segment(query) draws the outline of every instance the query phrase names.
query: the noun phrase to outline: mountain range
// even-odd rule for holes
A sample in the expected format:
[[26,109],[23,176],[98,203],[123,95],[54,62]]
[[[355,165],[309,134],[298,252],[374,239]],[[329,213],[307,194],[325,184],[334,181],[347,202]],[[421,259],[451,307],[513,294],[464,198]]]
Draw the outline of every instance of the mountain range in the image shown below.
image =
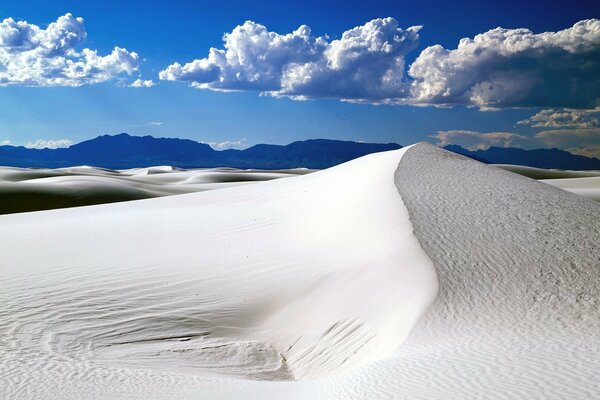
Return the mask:
[[512,148],[492,147],[482,150],[471,151],[456,145],[449,145],[444,147],[447,150],[490,164],[505,164],[522,165],[532,167],[548,169],[581,170],[600,170],[600,160],[597,158],[588,157],[580,155],[576,155],[566,151],[554,148],[550,149],[542,149],[526,150],[518,148]]
[[0,165],[22,167],[40,167],[53,168],[87,164],[105,168],[120,169],[158,165],[168,165],[185,168],[218,167],[269,169],[296,168],[301,167],[315,169],[327,168],[367,154],[402,148],[396,143],[380,144],[320,139],[293,142],[285,146],[277,145],[259,144],[244,150],[231,149],[218,151],[206,144],[187,139],[143,137],[122,133],[117,135],[105,135],[73,145],[67,148],[51,149],[34,149],[11,146],[0,146]]
[[[20,167],[37,167],[54,168],[88,164],[98,167],[120,169],[158,165],[168,165],[185,168],[233,167],[238,168],[277,169],[304,167],[314,169],[327,168],[367,154],[401,148],[400,144],[392,143],[383,144],[321,139],[299,141],[286,145],[259,144],[244,150],[232,149],[217,151],[207,144],[187,139],[167,138],[155,138],[151,136],[132,136],[126,133],[115,135],[104,135],[65,148],[53,149],[33,149],[20,146],[0,146],[0,165]],[[512,148],[491,147],[485,150],[471,151],[455,145],[449,145],[444,148],[486,163],[499,164],[513,164],[544,168],[581,170],[592,169],[600,170],[600,159],[576,155],[563,150],[555,149],[545,149],[527,150]]]

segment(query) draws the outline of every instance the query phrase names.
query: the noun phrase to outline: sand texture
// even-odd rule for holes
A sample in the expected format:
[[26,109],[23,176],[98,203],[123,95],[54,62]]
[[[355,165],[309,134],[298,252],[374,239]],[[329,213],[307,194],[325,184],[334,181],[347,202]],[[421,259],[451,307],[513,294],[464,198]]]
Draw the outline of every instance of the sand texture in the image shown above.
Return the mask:
[[161,166],[123,170],[114,170],[85,166],[53,169],[37,169],[6,167],[0,167],[0,214],[36,211],[144,199],[172,195],[198,192],[305,174],[313,171],[302,169],[268,171],[231,169],[233,168],[193,169],[188,170],[166,166]]
[[[311,174],[210,191],[112,204],[0,216],[0,399],[424,399],[600,399],[600,204],[546,184],[427,145],[420,144],[399,150],[375,154]],[[167,181],[175,172],[154,173]]]
[[413,358],[411,347],[422,349],[416,360],[418,367],[398,377],[409,376],[403,389],[406,398],[481,399],[588,399],[600,397],[600,236],[600,204],[535,181],[491,167],[425,144],[418,144],[406,153],[396,173],[396,183],[410,213],[417,237],[435,264],[441,289],[434,304],[404,346]]

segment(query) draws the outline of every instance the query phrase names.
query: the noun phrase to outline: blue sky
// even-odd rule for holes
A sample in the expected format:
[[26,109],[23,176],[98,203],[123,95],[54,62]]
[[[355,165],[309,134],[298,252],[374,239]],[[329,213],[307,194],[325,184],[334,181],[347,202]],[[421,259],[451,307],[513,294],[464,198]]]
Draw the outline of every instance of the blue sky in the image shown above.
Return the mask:
[[[440,144],[457,143],[474,149],[488,146],[557,147],[592,156],[600,156],[600,101],[600,22],[589,20],[600,17],[600,8],[595,1],[565,2],[506,1],[496,5],[478,1],[440,1],[418,2],[382,1],[306,2],[191,1],[97,2],[83,1],[25,2],[0,3],[0,77],[0,143],[59,146],[104,134],[125,133],[189,138],[222,146],[244,147],[257,143],[284,143],[316,137],[407,144],[423,140]],[[472,38],[500,26],[506,30],[488,34],[457,51],[460,38]],[[68,73],[63,57],[82,65],[75,75]],[[152,82],[153,87],[128,87],[136,80]],[[230,63],[231,53],[244,58],[244,66]],[[344,41],[343,33],[359,26],[353,38]],[[224,48],[224,33],[230,33],[231,49]],[[85,59],[83,48],[97,52]],[[212,59],[208,56],[210,47],[218,49]],[[310,26],[310,31],[296,30],[302,25]],[[516,28],[528,28],[531,32],[512,31]],[[264,47],[277,50],[263,55]],[[381,41],[392,44],[383,51]],[[115,46],[126,50],[113,54]],[[60,61],[60,67],[47,66]]]

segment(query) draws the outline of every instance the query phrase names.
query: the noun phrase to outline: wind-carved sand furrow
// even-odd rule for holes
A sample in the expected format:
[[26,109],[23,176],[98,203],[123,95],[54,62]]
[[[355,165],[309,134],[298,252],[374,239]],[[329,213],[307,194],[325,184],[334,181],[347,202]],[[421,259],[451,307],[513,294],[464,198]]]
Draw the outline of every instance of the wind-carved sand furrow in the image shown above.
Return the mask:
[[429,343],[437,343],[419,365],[430,380],[428,389],[417,387],[410,377],[416,372],[401,373],[398,379],[405,381],[405,398],[433,398],[458,399],[473,398],[586,399],[600,396],[600,381],[596,378],[600,365],[600,288],[597,284],[600,280],[600,204],[516,175],[461,157],[425,144],[420,144],[411,148],[403,158],[396,173],[396,183],[406,205],[421,245],[434,261],[440,282],[440,292],[435,303],[415,328],[397,357],[401,358],[410,348]]
[[[0,344],[0,381],[11,383],[0,387],[0,398],[180,398],[204,392],[215,398],[337,398],[321,385],[346,371],[353,371],[393,354],[436,295],[437,282],[432,264],[414,237],[407,211],[393,183],[394,171],[406,150],[372,155],[314,174],[215,191],[109,205],[0,216],[0,282],[10,282],[11,295],[3,296],[0,332],[8,340]],[[188,185],[183,171],[142,175],[130,170],[137,186],[144,178],[156,183]],[[274,176],[253,176],[249,171],[243,181],[269,179]]]

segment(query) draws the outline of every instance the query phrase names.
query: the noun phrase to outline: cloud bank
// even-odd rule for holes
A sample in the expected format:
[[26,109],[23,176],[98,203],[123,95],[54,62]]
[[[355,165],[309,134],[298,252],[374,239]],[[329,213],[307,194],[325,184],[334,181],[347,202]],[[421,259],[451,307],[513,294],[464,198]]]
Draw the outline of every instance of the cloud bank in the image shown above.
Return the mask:
[[233,141],[229,140],[221,142],[202,142],[209,145],[214,149],[216,150],[237,149],[243,149],[247,148],[246,142],[246,138],[244,138],[237,140]]
[[110,54],[102,56],[95,50],[84,48],[80,51],[75,50],[87,37],[83,19],[69,13],[60,17],[45,29],[33,24],[8,18],[0,22],[0,86],[16,85],[35,86],[78,86],[98,83],[113,79],[122,74],[130,75],[140,67],[138,54],[116,46]]
[[155,86],[157,84],[153,81],[151,80],[147,80],[137,79],[136,80],[132,82],[129,86],[129,87],[140,88],[147,88]]
[[298,99],[313,98],[332,98],[355,101],[378,102],[388,99],[405,97],[409,88],[403,77],[405,66],[404,56],[417,46],[419,26],[411,27],[405,30],[398,27],[398,23],[394,18],[374,19],[364,25],[345,31],[340,39],[330,41],[327,37],[313,36],[309,27],[305,25],[290,33],[283,35],[270,31],[263,25],[248,21],[223,36],[224,49],[211,48],[207,57],[184,64],[175,63],[160,72],[159,79],[186,82],[197,88],[215,90],[254,90],[276,96],[287,96]]
[[545,147],[552,147],[561,148],[576,154],[600,158],[600,110],[562,110],[548,109],[540,111],[529,118],[518,123],[536,128],[537,132],[528,136],[507,132],[497,132],[485,133],[463,130],[439,131],[430,137],[436,139],[437,145],[444,146],[451,144],[459,145],[470,150],[486,149],[492,146],[503,147],[524,147],[528,148]]
[[527,119],[519,121],[518,124],[524,125],[528,125],[535,128],[578,128],[582,129],[600,127],[600,109],[586,110],[565,110],[548,109],[540,111],[531,117]]
[[554,107],[593,108],[599,104],[600,88],[600,20],[593,19],[578,22],[572,27],[561,31],[536,34],[527,29],[509,29],[497,28],[478,35],[473,39],[463,38],[456,49],[448,50],[438,45],[426,48],[410,67],[409,74],[413,79],[411,95],[414,103],[451,105],[462,104],[483,107]]
[[447,131],[440,131],[429,137],[436,139],[438,146],[446,146],[452,144],[458,145],[469,150],[476,151],[474,150],[486,149],[492,146],[501,147],[519,147],[519,142],[528,140],[525,136],[509,132],[493,132],[483,133],[466,130],[451,130]]
[[534,33],[527,29],[495,29],[460,41],[456,49],[446,49],[439,45],[429,47],[423,50],[405,74],[405,56],[418,45],[420,25],[402,29],[393,17],[373,20],[343,33],[341,39],[333,40],[312,35],[309,27],[304,25],[292,32],[284,35],[269,31],[264,25],[248,21],[224,35],[223,49],[211,48],[206,57],[184,64],[174,63],[158,74],[161,80],[188,82],[194,88],[226,91],[253,90],[276,96],[288,96],[296,99],[329,98],[359,102],[449,106],[464,105],[485,108],[518,107],[552,107],[593,108],[600,104],[600,20],[592,19],[578,22],[573,27],[557,32]]
[[52,140],[39,139],[34,142],[29,142],[24,146],[27,148],[38,149],[51,148],[49,149],[63,148],[71,146],[74,143],[70,140],[66,139]]

